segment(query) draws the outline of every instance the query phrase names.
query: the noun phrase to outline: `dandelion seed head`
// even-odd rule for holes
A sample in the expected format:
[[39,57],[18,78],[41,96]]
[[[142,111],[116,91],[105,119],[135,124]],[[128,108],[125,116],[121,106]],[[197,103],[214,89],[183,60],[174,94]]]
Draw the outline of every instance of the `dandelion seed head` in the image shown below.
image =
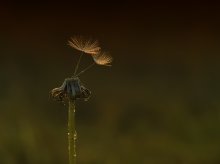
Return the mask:
[[68,45],[69,45],[77,50],[81,51],[88,54],[94,55],[99,53],[101,49],[99,45],[99,42],[96,40],[86,39],[81,36],[76,37],[70,38],[72,39],[68,41]]
[[50,93],[51,97],[56,101],[60,101],[65,103],[69,101],[69,100],[84,99],[82,100],[89,99],[91,92],[81,84],[79,79],[77,78],[66,78],[63,83],[60,87],[56,88],[53,89]]
[[102,53],[100,53],[92,56],[96,64],[101,65],[111,66],[109,65],[113,60],[113,59],[108,53],[104,52]]

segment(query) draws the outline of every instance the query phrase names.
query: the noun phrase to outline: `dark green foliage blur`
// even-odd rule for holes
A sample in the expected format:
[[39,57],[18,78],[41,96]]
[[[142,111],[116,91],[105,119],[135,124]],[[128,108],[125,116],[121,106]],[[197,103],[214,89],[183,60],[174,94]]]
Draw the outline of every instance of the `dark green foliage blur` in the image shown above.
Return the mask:
[[[150,4],[146,5],[138,4],[61,4],[56,3],[37,5],[5,4],[0,7],[0,16],[2,24],[0,28],[0,164],[68,164],[67,135],[67,107],[60,103],[52,101],[49,97],[50,90],[61,85],[64,79],[72,75],[79,53],[67,45],[67,41],[74,35],[81,35],[94,38],[99,40],[103,49],[109,51],[114,59],[112,67],[96,66],[81,76],[81,80],[86,87],[92,91],[92,97],[88,102],[80,101],[76,104],[77,142],[77,156],[79,164],[220,164],[220,63],[220,57],[219,10],[213,6],[187,6]],[[84,68],[93,61],[88,55],[83,57],[80,69]]]

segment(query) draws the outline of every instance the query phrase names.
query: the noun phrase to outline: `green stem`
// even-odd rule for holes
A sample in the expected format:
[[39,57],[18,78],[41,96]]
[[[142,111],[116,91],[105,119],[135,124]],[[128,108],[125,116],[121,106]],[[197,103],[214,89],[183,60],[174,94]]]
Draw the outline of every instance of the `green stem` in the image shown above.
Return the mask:
[[76,139],[77,135],[76,137],[75,122],[75,102],[70,100],[69,102],[68,119],[68,142],[69,158],[69,164],[76,164]]

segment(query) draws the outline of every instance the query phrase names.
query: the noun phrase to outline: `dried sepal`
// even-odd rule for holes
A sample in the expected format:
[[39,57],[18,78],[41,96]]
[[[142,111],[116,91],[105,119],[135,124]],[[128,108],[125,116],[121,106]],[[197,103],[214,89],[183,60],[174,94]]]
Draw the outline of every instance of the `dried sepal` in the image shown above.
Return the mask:
[[54,88],[50,93],[51,97],[56,101],[59,101],[63,102],[68,99],[67,94],[63,91],[65,90],[61,90],[58,88]]
[[92,56],[94,61],[96,61],[94,62],[99,65],[112,66],[110,64],[113,60],[113,59],[108,53],[104,52],[97,54]]
[[50,92],[50,96],[56,101],[62,101],[63,102],[68,99],[68,97],[65,91],[66,85],[66,79],[61,86],[57,88],[55,88]]
[[94,55],[99,53],[101,49],[100,45],[99,47],[99,42],[96,40],[86,39],[80,36],[78,37],[74,37],[70,39],[72,40],[68,41],[68,45],[69,45],[77,50],[81,51],[88,54]]

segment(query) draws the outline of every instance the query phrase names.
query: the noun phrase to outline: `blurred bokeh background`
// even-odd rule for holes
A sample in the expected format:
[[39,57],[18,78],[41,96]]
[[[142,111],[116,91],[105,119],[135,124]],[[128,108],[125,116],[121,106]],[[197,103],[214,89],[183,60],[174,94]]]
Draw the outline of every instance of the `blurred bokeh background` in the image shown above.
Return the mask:
[[[49,97],[50,90],[61,85],[65,78],[71,76],[79,53],[67,45],[67,41],[74,35],[82,35],[100,40],[102,49],[109,51],[114,58],[113,67],[107,67],[96,66],[81,76],[81,80],[92,92],[92,98],[87,102],[77,101],[77,130],[78,134],[77,151],[79,164],[220,164],[220,80],[219,76],[220,68],[220,35],[219,31],[220,23],[220,7],[216,4],[191,4],[145,3],[128,3],[98,2],[92,1],[88,3],[84,2],[60,3],[54,2],[37,4],[31,3],[6,3],[0,5],[0,150],[0,164],[63,164],[68,163],[67,145],[67,109],[63,104],[52,101]],[[88,56],[84,56],[80,69],[82,69],[93,60]]]

